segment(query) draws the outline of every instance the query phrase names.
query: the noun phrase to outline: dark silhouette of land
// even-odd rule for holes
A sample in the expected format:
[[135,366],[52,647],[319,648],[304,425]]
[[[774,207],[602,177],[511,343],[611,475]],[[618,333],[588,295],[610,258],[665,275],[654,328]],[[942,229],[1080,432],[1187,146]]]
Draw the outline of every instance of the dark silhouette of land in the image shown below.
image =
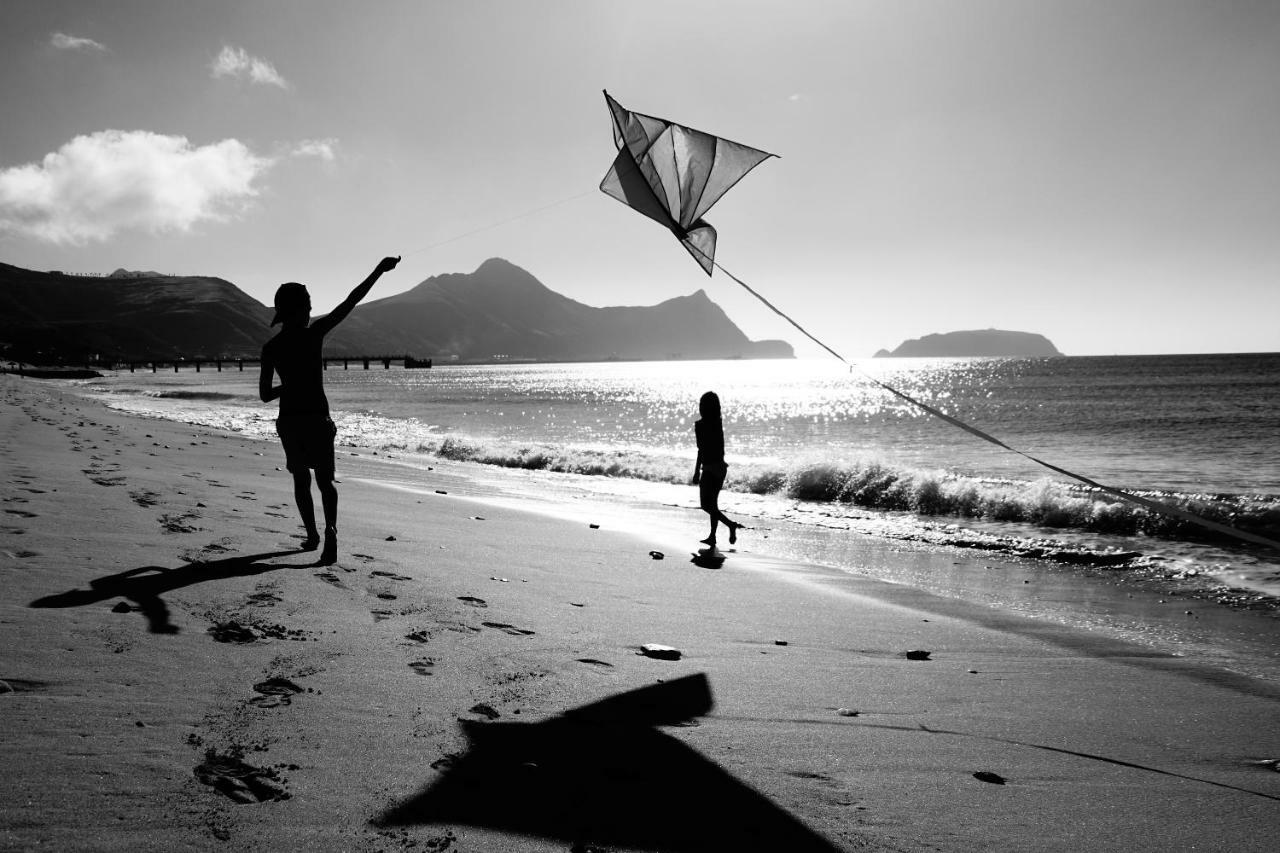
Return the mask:
[[1045,336],[1036,333],[990,329],[933,334],[905,341],[893,351],[880,350],[874,355],[878,358],[885,357],[1052,357],[1064,355]]
[[[535,360],[570,361],[793,357],[791,346],[783,341],[751,341],[702,290],[652,306],[592,307],[550,290],[529,272],[495,257],[472,272],[433,276],[408,291],[362,304],[325,342],[324,354],[331,357],[411,353],[418,358],[434,358],[436,366],[452,361]],[[7,357],[32,363],[82,362],[91,356],[128,361],[257,357],[261,342],[269,337],[272,310],[224,279],[206,276],[170,276],[144,272],[95,277],[33,271],[0,263],[0,340],[8,344]]]

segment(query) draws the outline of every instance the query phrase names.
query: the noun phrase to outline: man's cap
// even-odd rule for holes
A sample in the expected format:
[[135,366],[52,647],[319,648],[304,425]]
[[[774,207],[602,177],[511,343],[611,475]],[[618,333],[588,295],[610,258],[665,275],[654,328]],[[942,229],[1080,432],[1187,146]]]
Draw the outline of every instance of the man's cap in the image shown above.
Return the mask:
[[272,327],[281,322],[284,315],[310,306],[310,297],[305,285],[297,282],[287,282],[280,285],[275,294],[274,300],[275,314],[271,322]]

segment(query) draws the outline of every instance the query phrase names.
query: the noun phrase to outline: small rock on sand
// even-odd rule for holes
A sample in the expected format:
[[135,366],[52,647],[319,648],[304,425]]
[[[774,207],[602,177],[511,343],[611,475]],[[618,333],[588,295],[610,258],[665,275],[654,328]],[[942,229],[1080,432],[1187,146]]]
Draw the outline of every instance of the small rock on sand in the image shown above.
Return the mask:
[[860,712],[847,708],[839,708],[835,711],[838,715],[846,717],[854,717],[858,716]]
[[652,550],[648,553],[650,557],[655,560],[661,560],[665,557],[664,553],[656,550]]
[[643,656],[664,660],[678,660],[682,657],[680,650],[670,646],[654,643],[647,643],[640,646],[640,652]]
[[992,784],[998,785],[1002,785],[1006,784],[1006,780],[996,773],[985,771],[979,771],[972,774],[975,779]]
[[909,660],[930,660],[931,651],[913,649],[905,652],[905,657]]

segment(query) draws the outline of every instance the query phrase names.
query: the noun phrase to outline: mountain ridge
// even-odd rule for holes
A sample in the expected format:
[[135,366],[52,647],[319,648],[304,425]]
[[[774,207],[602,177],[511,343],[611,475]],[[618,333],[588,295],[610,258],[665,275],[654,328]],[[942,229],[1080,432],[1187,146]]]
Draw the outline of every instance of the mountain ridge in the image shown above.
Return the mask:
[[[545,361],[650,360],[669,358],[794,357],[786,341],[750,341],[703,290],[650,306],[588,306],[552,290],[523,268],[501,258],[489,258],[472,273],[445,273],[427,278],[405,292],[363,302],[326,340],[326,356],[411,354],[416,357],[464,361],[504,359]],[[173,276],[119,269],[107,277],[33,271],[0,262],[0,347],[13,354],[81,360],[93,354],[106,358],[254,358],[275,331],[268,325],[273,312],[230,282],[214,276]]]

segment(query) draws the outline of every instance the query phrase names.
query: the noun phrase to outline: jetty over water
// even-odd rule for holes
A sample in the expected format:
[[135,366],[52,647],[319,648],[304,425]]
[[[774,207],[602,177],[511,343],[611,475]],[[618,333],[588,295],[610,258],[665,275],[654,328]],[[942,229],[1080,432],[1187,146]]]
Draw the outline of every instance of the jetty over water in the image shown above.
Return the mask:
[[[252,368],[260,365],[261,357],[223,357],[219,358],[199,357],[167,356],[150,358],[110,359],[90,359],[73,362],[62,362],[52,366],[32,367],[14,362],[0,365],[0,372],[35,377],[58,375],[73,378],[98,370],[138,372],[179,372],[184,369],[199,372],[206,370],[221,372],[225,370],[243,372],[247,363]],[[349,370],[355,366],[366,371],[377,366],[387,371],[394,365],[407,369],[428,369],[433,367],[433,359],[417,359],[408,355],[359,355],[355,356],[322,356],[323,368]]]

